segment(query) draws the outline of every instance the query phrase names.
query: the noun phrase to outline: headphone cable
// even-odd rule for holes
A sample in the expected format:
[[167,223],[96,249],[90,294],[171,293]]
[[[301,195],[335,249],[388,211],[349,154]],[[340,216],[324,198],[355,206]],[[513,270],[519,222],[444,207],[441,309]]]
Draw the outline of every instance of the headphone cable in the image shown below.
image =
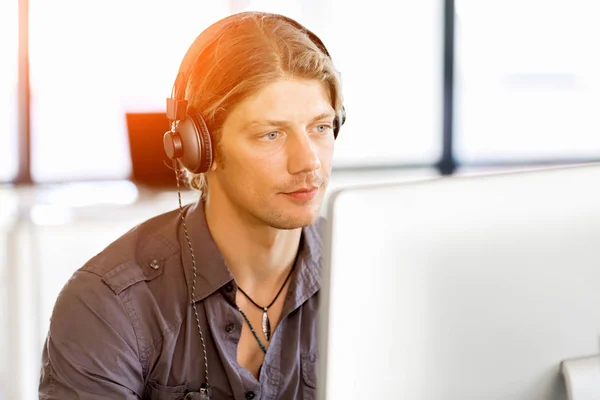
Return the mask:
[[184,215],[181,196],[179,175],[180,171],[177,167],[177,160],[173,158],[173,165],[176,176],[178,200],[180,215],[191,258],[193,270],[193,279],[191,299],[198,330],[200,336],[203,352],[205,372],[205,386],[200,388],[200,393],[205,395],[207,400],[209,399],[209,389],[210,389],[208,373],[208,360],[204,337],[201,327],[200,321],[197,310],[196,304],[194,300],[196,293],[196,280],[197,272],[194,252],[191,243],[187,228],[186,220]]

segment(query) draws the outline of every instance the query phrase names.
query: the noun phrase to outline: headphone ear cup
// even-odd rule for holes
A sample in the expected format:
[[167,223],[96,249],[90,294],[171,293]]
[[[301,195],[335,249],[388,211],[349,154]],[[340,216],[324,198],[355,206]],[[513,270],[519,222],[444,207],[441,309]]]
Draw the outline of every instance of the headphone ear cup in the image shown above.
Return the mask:
[[334,139],[338,139],[337,138],[340,128],[340,120],[339,116],[337,116],[334,118],[333,125]]
[[167,131],[163,137],[163,143],[165,152],[169,159],[174,160],[179,158],[182,154],[182,148],[181,139],[179,135],[175,131],[175,133],[171,131]]
[[212,145],[208,129],[202,117],[198,114],[188,114],[186,119],[180,122],[177,129],[177,133],[181,142],[181,155],[179,160],[184,167],[193,173],[203,173],[208,171],[212,165],[213,157]]
[[340,115],[337,115],[334,119],[334,139],[337,139],[341,126],[345,123],[346,119],[346,114],[345,109],[342,105],[342,109]]

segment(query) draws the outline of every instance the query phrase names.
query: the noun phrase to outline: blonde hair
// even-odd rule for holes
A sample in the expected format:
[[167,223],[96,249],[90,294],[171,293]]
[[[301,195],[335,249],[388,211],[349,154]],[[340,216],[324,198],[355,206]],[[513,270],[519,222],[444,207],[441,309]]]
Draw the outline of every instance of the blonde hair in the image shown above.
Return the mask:
[[[217,40],[204,49],[201,57],[193,67],[185,89],[190,110],[201,114],[207,125],[214,148],[215,159],[221,166],[225,161],[219,148],[220,130],[228,114],[237,104],[276,80],[289,77],[320,80],[328,87],[333,109],[339,116],[342,112],[341,80],[330,57],[303,31],[278,15],[265,13],[247,13],[246,17],[242,18],[231,27],[226,29]],[[196,174],[186,171],[188,185],[201,192],[202,198],[206,195],[208,188],[204,174]]]

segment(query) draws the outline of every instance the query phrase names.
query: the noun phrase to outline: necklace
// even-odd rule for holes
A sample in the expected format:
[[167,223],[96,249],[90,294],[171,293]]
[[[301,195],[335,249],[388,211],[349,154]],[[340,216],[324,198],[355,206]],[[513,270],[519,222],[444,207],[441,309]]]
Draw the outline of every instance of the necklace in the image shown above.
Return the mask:
[[[270,342],[271,332],[271,326],[270,321],[268,317],[267,311],[275,302],[281,293],[291,276],[294,269],[295,263],[294,263],[283,284],[279,290],[275,297],[268,306],[264,307],[260,306],[253,300],[238,286],[238,288],[240,291],[250,302],[263,311],[262,325],[262,329],[266,339]],[[261,348],[264,352],[264,347],[260,341],[255,333],[253,328],[245,314],[239,309],[251,329]]]
[[248,325],[254,337],[262,351],[266,354],[266,348],[262,343],[260,339],[256,333],[253,327],[245,313],[238,306],[238,309],[241,314],[244,318]]

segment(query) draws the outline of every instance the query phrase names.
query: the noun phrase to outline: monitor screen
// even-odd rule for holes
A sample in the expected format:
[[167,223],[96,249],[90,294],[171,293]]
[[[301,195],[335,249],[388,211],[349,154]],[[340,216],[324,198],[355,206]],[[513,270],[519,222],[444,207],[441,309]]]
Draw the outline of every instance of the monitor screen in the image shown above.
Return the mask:
[[[471,177],[446,177],[420,182],[347,188],[332,193],[328,201],[328,217],[324,233],[324,254],[319,331],[319,399],[361,399],[462,400],[466,399],[529,400],[568,399],[561,364],[566,360],[598,355],[600,333],[600,165],[581,165],[534,171]],[[595,393],[600,396],[600,380],[596,379]]]

